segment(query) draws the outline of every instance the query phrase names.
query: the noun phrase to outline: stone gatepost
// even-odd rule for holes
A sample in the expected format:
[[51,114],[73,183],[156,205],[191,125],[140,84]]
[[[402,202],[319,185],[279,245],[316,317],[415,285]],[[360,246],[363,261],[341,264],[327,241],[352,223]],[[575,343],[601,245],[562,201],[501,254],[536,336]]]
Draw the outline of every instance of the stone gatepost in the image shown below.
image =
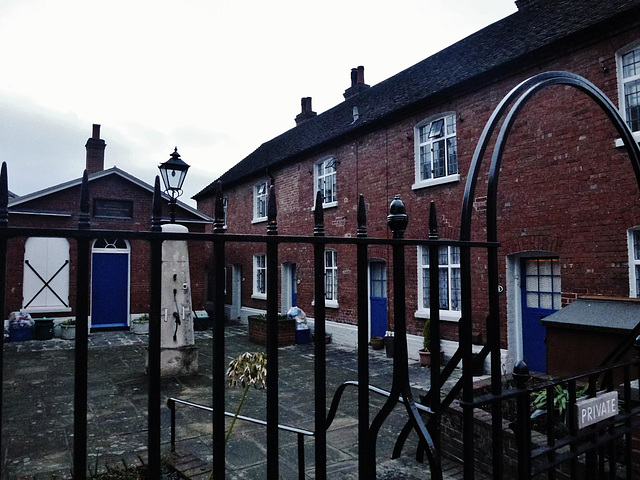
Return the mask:
[[[162,283],[161,306],[161,376],[176,376],[198,374],[198,357],[194,339],[194,335],[189,264],[187,241],[172,241],[163,241],[162,254]],[[163,233],[185,233],[189,231],[185,226],[176,224],[166,224],[162,226]]]

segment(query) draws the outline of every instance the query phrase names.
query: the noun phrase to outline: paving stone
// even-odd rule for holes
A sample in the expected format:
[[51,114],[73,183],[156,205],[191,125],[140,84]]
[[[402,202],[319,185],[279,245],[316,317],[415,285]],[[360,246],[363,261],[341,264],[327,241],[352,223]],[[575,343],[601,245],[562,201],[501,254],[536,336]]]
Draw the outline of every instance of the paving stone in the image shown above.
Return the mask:
[[[9,343],[5,344],[5,368],[3,402],[3,480],[27,476],[48,479],[55,473],[58,479],[70,478],[73,444],[73,414],[74,342],[58,339]],[[88,385],[88,440],[89,464],[97,458],[99,469],[111,465],[139,465],[139,454],[146,460],[148,378],[145,373],[148,337],[121,331],[91,333],[89,340]],[[280,423],[313,430],[314,424],[314,344],[281,347],[279,385]],[[336,416],[327,434],[327,469],[332,480],[357,478],[357,390],[351,386],[344,393]],[[201,468],[210,468],[212,437],[209,412],[176,406],[176,431],[179,453],[171,454],[172,462],[179,462],[197,480],[209,477]],[[161,387],[163,398],[161,441],[165,452],[170,450],[170,416],[165,400],[171,396],[207,405],[211,404],[211,369],[212,331],[196,332],[200,371],[198,375],[163,379]],[[428,478],[428,465],[415,462],[416,435],[411,434],[399,460],[390,458],[397,435],[406,420],[406,410],[398,404],[380,429],[377,444],[378,478],[395,479]],[[266,427],[238,421],[227,448],[227,479],[266,479]],[[331,403],[333,394],[341,382],[357,380],[357,353],[355,348],[331,344],[327,348],[327,411]],[[280,478],[298,478],[296,434],[280,432]],[[249,343],[245,326],[229,323],[225,332],[228,361],[244,351],[264,351],[264,346]],[[371,383],[389,391],[393,377],[392,361],[381,352],[369,350]],[[262,419],[266,418],[266,390],[251,390],[240,413]],[[411,364],[409,368],[415,400],[426,391],[429,370]],[[314,478],[314,438],[304,438],[306,478]],[[228,388],[226,392],[226,409],[233,412],[241,395],[241,389]],[[371,393],[370,419],[374,418],[387,398]],[[461,478],[461,468],[449,461],[446,465],[447,478]]]

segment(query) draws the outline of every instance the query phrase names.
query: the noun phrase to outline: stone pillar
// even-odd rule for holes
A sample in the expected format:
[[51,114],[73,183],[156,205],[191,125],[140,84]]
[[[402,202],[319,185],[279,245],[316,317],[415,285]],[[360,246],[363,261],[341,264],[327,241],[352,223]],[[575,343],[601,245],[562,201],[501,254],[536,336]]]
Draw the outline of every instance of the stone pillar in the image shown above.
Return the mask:
[[[162,284],[161,307],[161,376],[175,376],[197,374],[198,370],[198,357],[194,339],[193,321],[189,266],[188,250],[186,241],[164,241],[162,251]],[[164,224],[161,230],[166,233],[185,233],[189,230],[184,226],[176,224]]]

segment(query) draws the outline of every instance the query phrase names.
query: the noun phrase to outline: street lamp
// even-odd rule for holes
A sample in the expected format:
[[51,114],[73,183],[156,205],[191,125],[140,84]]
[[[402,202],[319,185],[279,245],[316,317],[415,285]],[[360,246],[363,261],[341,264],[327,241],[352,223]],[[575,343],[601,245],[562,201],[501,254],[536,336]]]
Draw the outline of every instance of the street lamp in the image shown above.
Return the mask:
[[188,170],[190,166],[180,159],[180,156],[177,151],[177,146],[174,151],[170,156],[171,158],[158,166],[165,187],[165,191],[170,197],[170,207],[171,223],[175,223],[175,214],[177,198],[183,194],[182,187]]

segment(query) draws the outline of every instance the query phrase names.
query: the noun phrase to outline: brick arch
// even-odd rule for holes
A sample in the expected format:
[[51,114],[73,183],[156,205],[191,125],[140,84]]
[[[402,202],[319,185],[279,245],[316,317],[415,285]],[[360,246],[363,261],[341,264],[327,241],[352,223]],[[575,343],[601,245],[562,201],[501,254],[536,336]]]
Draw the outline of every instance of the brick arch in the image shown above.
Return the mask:
[[550,235],[519,235],[517,236],[513,236],[502,241],[501,246],[504,254],[509,255],[531,251],[537,251],[559,253],[563,244],[563,239],[559,237]]

